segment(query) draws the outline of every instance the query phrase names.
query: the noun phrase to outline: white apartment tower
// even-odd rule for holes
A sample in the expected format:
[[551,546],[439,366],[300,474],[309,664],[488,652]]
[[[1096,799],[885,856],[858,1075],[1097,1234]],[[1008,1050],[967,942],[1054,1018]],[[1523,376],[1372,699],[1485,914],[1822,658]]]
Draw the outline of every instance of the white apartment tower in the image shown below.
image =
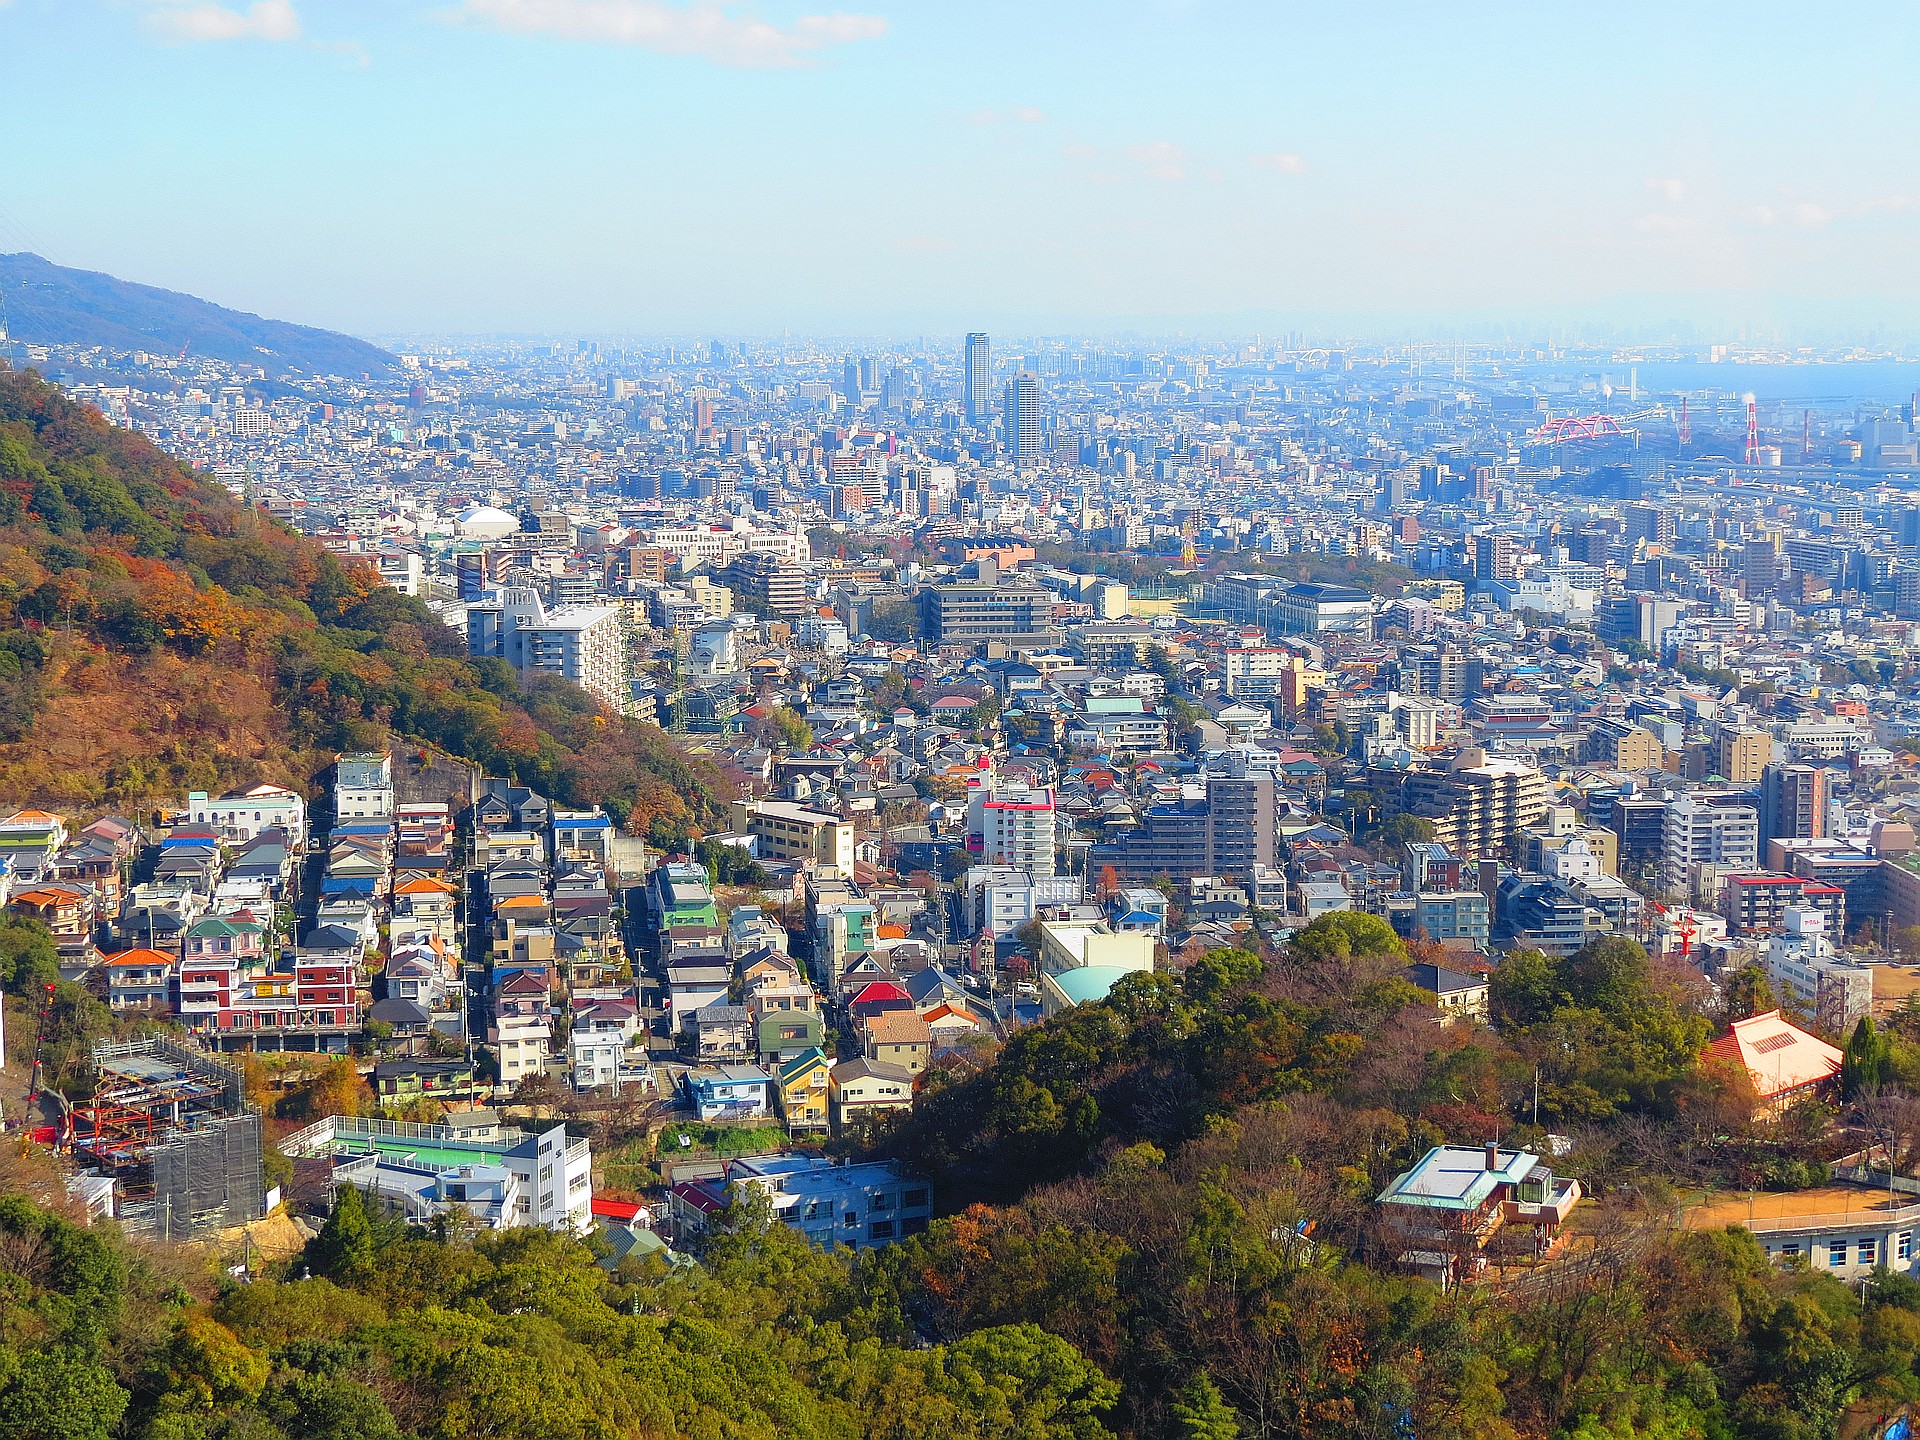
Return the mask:
[[540,674],[558,675],[589,691],[618,714],[629,708],[625,630],[617,606],[564,605],[547,612],[535,591],[516,588],[491,591],[468,611],[469,655],[505,659],[525,679]]

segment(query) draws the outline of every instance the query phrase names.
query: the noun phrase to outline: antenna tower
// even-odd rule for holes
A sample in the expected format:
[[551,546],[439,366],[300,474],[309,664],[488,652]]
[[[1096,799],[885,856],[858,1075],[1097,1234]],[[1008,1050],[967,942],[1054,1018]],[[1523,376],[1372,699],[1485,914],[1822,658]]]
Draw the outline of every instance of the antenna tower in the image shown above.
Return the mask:
[[1759,435],[1757,417],[1757,401],[1753,393],[1749,392],[1746,398],[1746,439],[1744,451],[1744,463],[1749,466],[1757,466],[1759,462]]
[[1677,436],[1679,446],[1683,449],[1691,445],[1691,426],[1688,399],[1684,395],[1682,401],[1682,408],[1680,413]]

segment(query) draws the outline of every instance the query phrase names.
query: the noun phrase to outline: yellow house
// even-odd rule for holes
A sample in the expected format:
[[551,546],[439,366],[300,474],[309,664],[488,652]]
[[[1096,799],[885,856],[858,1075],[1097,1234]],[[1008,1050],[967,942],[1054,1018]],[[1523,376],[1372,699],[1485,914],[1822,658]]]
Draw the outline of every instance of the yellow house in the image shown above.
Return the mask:
[[832,1065],[819,1048],[811,1048],[779,1068],[777,1086],[781,1113],[790,1131],[829,1128],[829,1082]]

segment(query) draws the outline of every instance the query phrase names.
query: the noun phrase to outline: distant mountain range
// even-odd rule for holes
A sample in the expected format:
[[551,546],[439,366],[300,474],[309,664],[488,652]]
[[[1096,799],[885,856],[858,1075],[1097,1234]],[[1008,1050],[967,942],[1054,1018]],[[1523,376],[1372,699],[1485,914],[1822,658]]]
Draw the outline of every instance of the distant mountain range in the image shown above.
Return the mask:
[[274,378],[326,375],[381,378],[397,371],[397,358],[378,347],[347,335],[242,313],[191,296],[57,265],[31,253],[0,255],[0,308],[13,339],[33,344],[103,347],[121,351],[144,350],[165,354],[190,353],[234,363],[258,364]]

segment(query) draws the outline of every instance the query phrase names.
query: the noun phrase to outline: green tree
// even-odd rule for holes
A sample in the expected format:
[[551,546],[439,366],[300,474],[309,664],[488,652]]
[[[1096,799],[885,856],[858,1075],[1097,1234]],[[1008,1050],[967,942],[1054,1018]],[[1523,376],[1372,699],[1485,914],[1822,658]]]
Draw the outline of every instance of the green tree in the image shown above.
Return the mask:
[[315,1273],[348,1285],[363,1282],[372,1275],[376,1256],[374,1233],[362,1192],[352,1185],[343,1185],[337,1190],[333,1210],[320,1232],[307,1246],[307,1263]]
[[1313,962],[1381,957],[1405,957],[1405,945],[1384,918],[1364,911],[1336,911],[1322,915],[1295,933],[1290,943],[1295,953]]
[[774,706],[763,722],[762,731],[763,737],[771,740],[792,753],[808,750],[814,742],[814,731],[805,718],[789,706],[783,704]]
[[63,1349],[37,1350],[19,1355],[7,1385],[0,1392],[0,1440],[110,1440],[131,1398],[106,1369]]
[[1180,1440],[1236,1440],[1240,1433],[1238,1414],[1225,1400],[1204,1368],[1184,1386],[1173,1401],[1171,1409]]
[[1120,1390],[1067,1341],[1030,1323],[981,1329],[948,1346],[942,1359],[946,1391],[974,1414],[980,1435],[1022,1440],[1107,1440],[1111,1433],[1099,1417],[1117,1400]]
[[1871,1016],[1864,1016],[1857,1024],[1844,1049],[1841,1076],[1841,1092],[1844,1099],[1855,1099],[1865,1092],[1876,1090],[1886,1081],[1893,1056],[1892,1035],[1877,1031]]
[[1729,977],[1723,992],[1724,1017],[1729,1021],[1741,1020],[1777,1008],[1765,970],[1756,963],[1746,965]]

